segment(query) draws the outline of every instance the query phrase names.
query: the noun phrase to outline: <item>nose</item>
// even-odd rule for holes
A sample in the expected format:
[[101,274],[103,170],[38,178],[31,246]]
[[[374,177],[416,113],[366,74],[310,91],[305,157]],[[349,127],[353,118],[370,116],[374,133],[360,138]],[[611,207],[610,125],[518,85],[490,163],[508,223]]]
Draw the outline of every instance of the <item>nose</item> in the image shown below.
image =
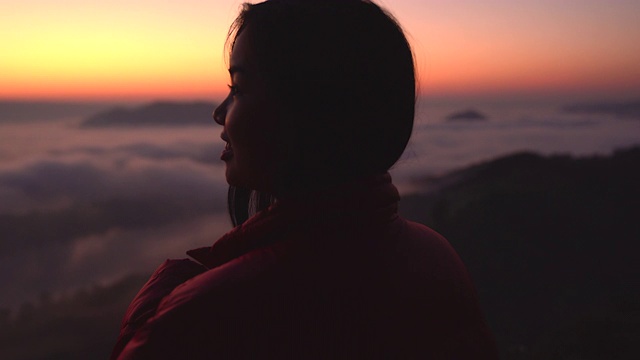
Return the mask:
[[220,125],[224,125],[225,123],[227,100],[226,98],[213,112],[212,116],[215,122]]

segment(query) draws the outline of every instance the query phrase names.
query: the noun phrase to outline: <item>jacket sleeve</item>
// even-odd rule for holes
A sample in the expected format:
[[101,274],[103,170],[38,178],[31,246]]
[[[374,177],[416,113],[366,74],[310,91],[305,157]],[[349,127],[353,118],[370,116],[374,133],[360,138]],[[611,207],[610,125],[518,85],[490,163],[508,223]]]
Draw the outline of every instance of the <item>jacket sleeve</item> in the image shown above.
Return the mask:
[[257,350],[247,346],[247,339],[255,339],[261,336],[254,324],[266,322],[259,320],[273,312],[264,309],[265,295],[271,287],[272,283],[265,283],[262,275],[277,262],[274,249],[263,249],[243,256],[201,274],[178,286],[168,295],[161,300],[152,316],[144,322],[114,358],[120,360],[143,359],[209,359],[246,358],[242,354],[256,354]]
[[129,306],[122,321],[120,333],[111,355],[111,359],[117,359],[124,348],[131,339],[147,320],[155,314],[158,306],[163,298],[165,297],[181,284],[206,270],[203,266],[196,263],[188,259],[183,259],[179,260],[167,260],[159,266],[135,297]]

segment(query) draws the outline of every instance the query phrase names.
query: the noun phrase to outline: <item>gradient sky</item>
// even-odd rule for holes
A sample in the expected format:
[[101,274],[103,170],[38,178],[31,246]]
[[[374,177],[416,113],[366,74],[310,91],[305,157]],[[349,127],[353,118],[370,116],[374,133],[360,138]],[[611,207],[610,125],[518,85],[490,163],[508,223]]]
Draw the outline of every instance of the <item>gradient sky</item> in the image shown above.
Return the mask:
[[[204,99],[220,97],[226,91],[227,77],[224,60],[223,45],[228,26],[236,16],[242,0],[178,1],[140,0],[133,1],[59,0],[0,0],[0,99],[112,99],[193,98]],[[386,0],[377,2],[397,17],[409,35],[416,53],[422,93],[429,95],[448,95],[538,93],[613,94],[621,97],[640,96],[640,1],[605,0],[489,0],[483,1],[461,0]]]

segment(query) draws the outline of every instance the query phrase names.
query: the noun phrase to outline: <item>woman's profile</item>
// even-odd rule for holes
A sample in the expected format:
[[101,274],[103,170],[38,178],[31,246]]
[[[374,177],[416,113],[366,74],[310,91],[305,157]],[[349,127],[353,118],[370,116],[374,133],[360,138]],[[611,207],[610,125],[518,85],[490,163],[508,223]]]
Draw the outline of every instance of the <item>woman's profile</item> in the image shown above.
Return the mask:
[[230,82],[229,96],[214,110],[213,119],[222,126],[221,137],[227,144],[221,156],[229,186],[229,211],[235,227],[209,247],[187,251],[191,259],[167,260],[155,272],[129,306],[111,359],[244,359],[263,358],[328,359],[341,358],[386,359],[496,359],[498,354],[476,299],[474,287],[461,260],[444,238],[426,226],[405,220],[396,213],[399,196],[388,172],[403,152],[412,131],[416,91],[413,56],[403,31],[392,17],[369,0],[270,0],[252,5],[246,3],[228,33]]

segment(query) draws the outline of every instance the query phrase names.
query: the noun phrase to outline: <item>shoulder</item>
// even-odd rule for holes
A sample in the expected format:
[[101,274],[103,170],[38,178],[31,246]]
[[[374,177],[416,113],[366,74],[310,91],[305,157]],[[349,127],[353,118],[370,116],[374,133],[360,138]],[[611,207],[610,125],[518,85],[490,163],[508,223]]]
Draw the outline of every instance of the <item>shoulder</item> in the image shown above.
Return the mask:
[[[216,268],[207,271],[193,278],[179,286],[163,299],[156,312],[135,335],[118,359],[152,358],[157,359],[188,358],[193,359],[210,358],[212,354],[223,354],[234,349],[233,344],[241,342],[245,337],[254,317],[259,316],[258,307],[270,284],[274,283],[282,258],[286,252],[284,248],[277,245],[255,250]],[[238,333],[245,334],[239,338]]]
[[393,245],[391,250],[391,254],[402,258],[402,261],[412,264],[417,270],[420,269],[431,276],[457,275],[466,277],[466,269],[462,261],[453,247],[446,238],[434,230],[422,224],[410,221],[399,217],[394,226],[391,241]]
[[425,341],[425,334],[435,351],[440,351],[444,354],[459,354],[448,358],[496,359],[494,342],[483,316],[475,287],[465,265],[447,239],[437,232],[427,226],[400,218],[397,227],[396,236],[386,250],[389,259],[386,267],[394,289],[394,299],[398,299],[398,313],[407,313],[402,325],[411,329],[408,334],[420,334],[413,343],[417,346]]

